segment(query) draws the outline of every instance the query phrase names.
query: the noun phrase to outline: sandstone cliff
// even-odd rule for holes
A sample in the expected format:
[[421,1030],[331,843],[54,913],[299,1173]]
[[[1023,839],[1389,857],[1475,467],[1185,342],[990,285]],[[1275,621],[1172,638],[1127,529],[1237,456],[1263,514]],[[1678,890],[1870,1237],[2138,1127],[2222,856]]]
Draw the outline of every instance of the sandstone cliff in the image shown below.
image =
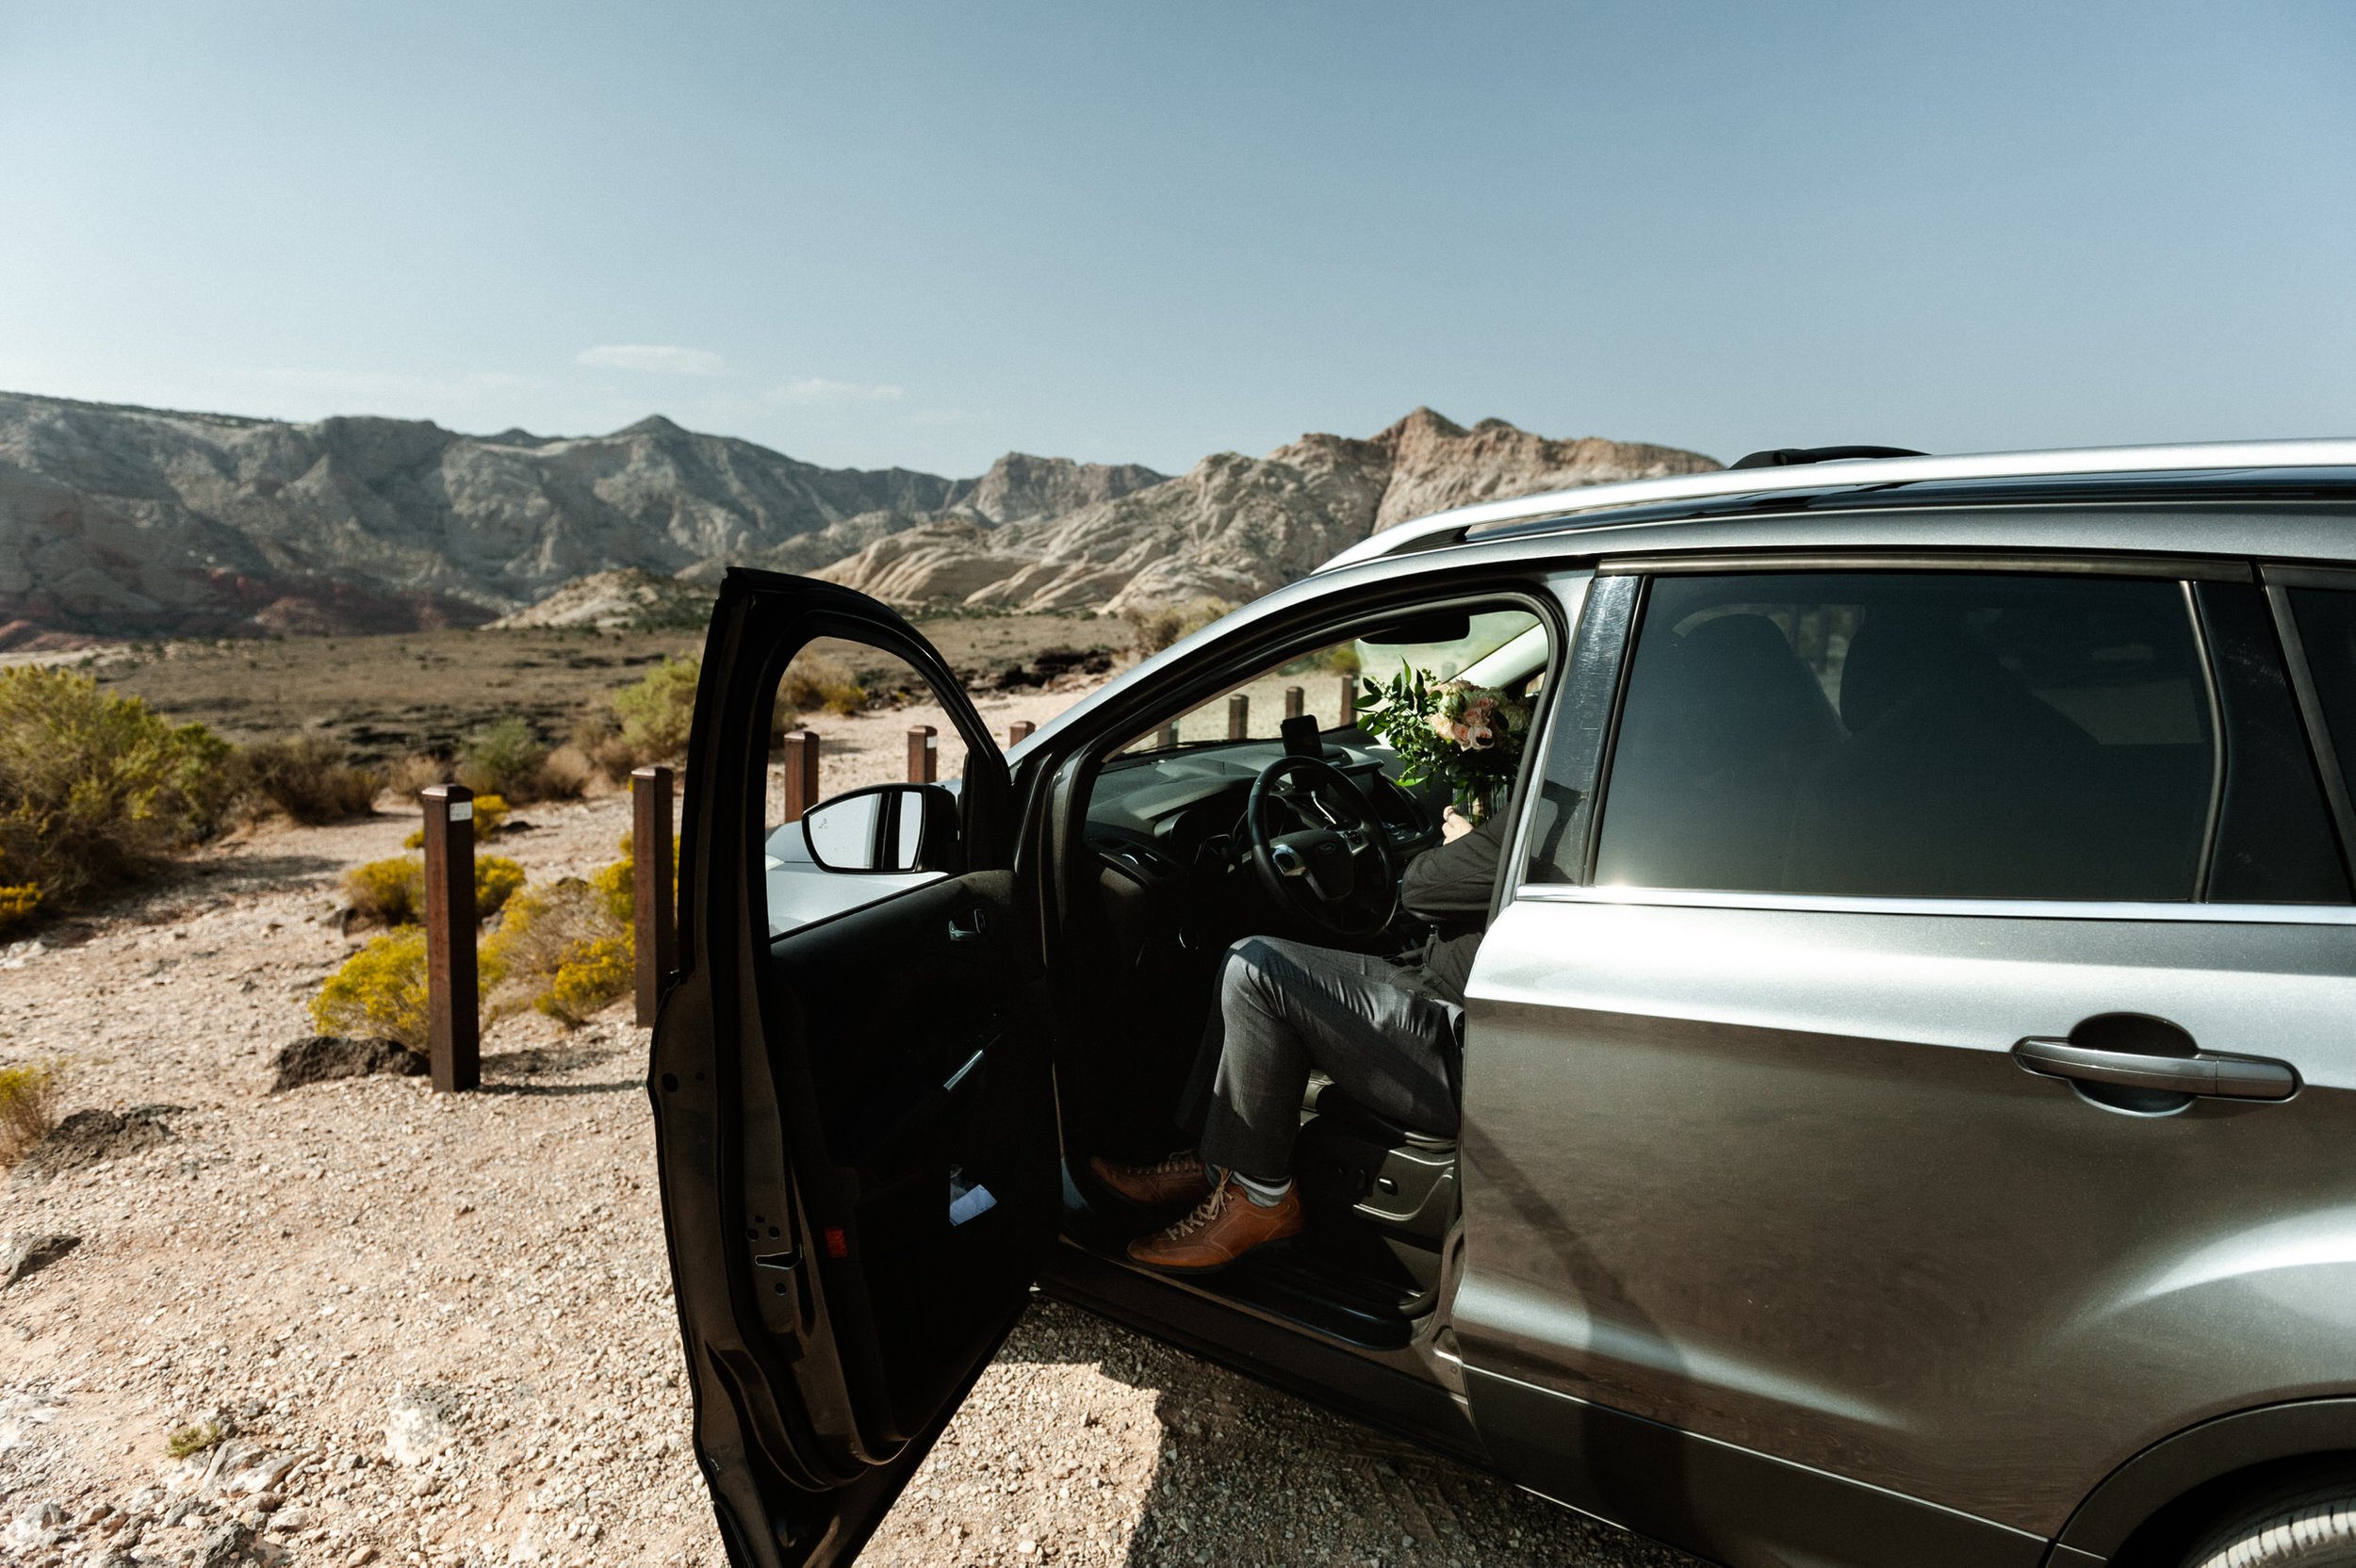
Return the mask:
[[0,392],[0,620],[11,640],[65,635],[154,636],[392,630],[513,617],[515,624],[602,624],[680,612],[667,579],[706,589],[730,563],[826,576],[895,602],[1030,610],[1248,598],[1297,578],[1373,530],[1467,501],[1716,466],[1691,451],[1595,439],[1553,441],[1492,418],[1466,430],[1424,408],[1367,440],[1311,433],[1261,458],[1218,453],[1174,480],[1136,465],[1090,465],[1009,452],[977,479],[953,480],[908,470],[826,470],[743,440],[691,433],[657,416],[603,437],[466,436],[427,422],[349,416],[305,424],[102,405]]
[[1421,407],[1370,440],[1311,433],[1258,460],[1228,452],[1208,457],[1181,478],[1040,521],[985,528],[955,520],[890,532],[817,574],[891,600],[1024,610],[1126,606],[1217,597],[1240,602],[1304,575],[1333,554],[1381,528],[1460,504],[1612,481],[1704,471],[1719,466],[1706,457],[1675,449],[1591,438],[1557,442],[1491,418],[1466,430]]
[[[630,566],[669,577],[701,561],[752,558],[860,517],[927,517],[953,511],[997,522],[1107,500],[1163,477],[1135,466],[1097,466],[1012,453],[978,480],[957,481],[907,470],[832,470],[799,462],[750,442],[688,432],[658,416],[605,436],[553,439],[514,431],[474,438],[425,422],[353,416],[300,424],[0,394],[0,620],[56,630],[139,636],[260,631],[372,630],[481,621],[532,603],[572,579]],[[795,557],[803,570],[826,564],[876,536],[875,527],[852,527]]]

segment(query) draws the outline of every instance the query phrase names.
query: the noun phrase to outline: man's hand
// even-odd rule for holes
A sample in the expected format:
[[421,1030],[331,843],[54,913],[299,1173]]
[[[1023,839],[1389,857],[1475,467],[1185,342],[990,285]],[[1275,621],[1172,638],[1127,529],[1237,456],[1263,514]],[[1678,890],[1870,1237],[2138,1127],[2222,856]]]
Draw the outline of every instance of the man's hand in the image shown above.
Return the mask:
[[1441,831],[1444,842],[1452,842],[1474,830],[1474,824],[1461,814],[1451,805],[1444,808]]

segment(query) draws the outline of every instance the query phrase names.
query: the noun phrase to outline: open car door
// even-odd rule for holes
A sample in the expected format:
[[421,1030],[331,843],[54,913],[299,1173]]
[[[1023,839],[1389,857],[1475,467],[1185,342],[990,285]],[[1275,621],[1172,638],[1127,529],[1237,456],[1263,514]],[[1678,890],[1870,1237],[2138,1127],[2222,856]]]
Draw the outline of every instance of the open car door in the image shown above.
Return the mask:
[[[738,570],[724,580],[707,640],[690,743],[679,870],[679,962],[655,1024],[650,1076],[664,1218],[695,1414],[695,1443],[733,1564],[769,1568],[844,1562],[855,1555],[1018,1317],[1058,1222],[1060,1176],[1036,935],[1010,865],[1016,825],[1006,761],[934,648],[892,611],[845,588],[804,579]],[[848,651],[910,672],[945,711],[965,757],[960,789],[866,791],[782,822],[770,749],[790,662],[818,638],[840,673]]]

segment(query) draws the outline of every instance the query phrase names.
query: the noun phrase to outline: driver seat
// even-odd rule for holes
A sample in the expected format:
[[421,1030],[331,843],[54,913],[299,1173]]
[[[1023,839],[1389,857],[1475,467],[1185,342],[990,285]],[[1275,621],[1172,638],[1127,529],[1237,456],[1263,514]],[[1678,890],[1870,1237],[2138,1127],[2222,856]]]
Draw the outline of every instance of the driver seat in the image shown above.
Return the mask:
[[1400,1315],[1415,1315],[1436,1298],[1443,1250],[1457,1210],[1457,1139],[1408,1128],[1353,1100],[1322,1072],[1313,1072],[1303,1098],[1302,1122],[1295,1155],[1295,1174],[1303,1203],[1310,1210],[1309,1244],[1337,1266],[1397,1292]]

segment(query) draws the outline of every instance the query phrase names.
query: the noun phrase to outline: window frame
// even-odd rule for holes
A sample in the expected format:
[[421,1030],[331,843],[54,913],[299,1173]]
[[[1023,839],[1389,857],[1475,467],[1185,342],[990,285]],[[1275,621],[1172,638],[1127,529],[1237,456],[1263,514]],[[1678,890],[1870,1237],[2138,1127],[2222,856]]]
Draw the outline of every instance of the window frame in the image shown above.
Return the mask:
[[[1572,639],[1573,663],[1543,740],[1542,770],[1554,762],[1555,724],[1575,707],[1574,692],[1595,692],[1605,684],[1592,664],[1609,661],[1611,705],[1601,734],[1574,760],[1584,781],[1577,808],[1583,818],[1577,881],[1541,881],[1532,877],[1534,845],[1517,841],[1513,897],[1518,901],[1815,912],[2224,923],[2356,925],[2356,904],[2225,904],[2206,901],[2217,844],[2230,740],[2219,691],[2215,651],[2193,590],[2196,581],[2264,582],[2276,615],[2306,738],[2347,853],[2356,850],[2356,814],[2347,815],[2348,787],[2318,722],[2312,679],[2280,584],[2356,590],[2356,569],[2332,572],[2260,565],[2248,560],[2171,556],[1969,551],[1846,549],[1634,556],[1600,560]],[[1964,572],[2161,579],[2178,581],[2201,670],[2214,749],[2210,794],[2192,893],[2184,900],[2135,901],[1801,893],[1594,884],[1595,869],[1634,655],[1655,579],[1673,575],[1785,575],[1804,572],[1884,573]],[[1608,591],[1615,579],[1638,579],[1633,595]]]

